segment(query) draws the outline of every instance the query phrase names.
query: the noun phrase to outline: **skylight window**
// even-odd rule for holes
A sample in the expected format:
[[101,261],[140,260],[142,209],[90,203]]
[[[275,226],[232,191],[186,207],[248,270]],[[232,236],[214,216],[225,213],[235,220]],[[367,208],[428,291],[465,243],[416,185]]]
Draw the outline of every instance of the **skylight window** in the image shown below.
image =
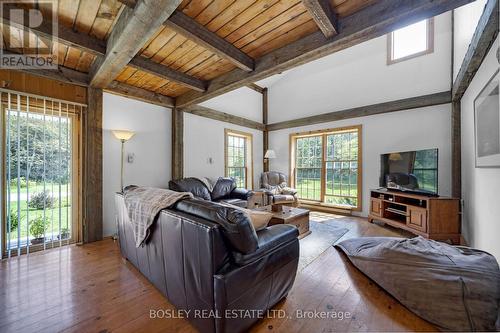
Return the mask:
[[397,30],[388,35],[388,64],[391,64],[402,61],[433,52],[433,46],[434,28],[433,19],[427,19]]

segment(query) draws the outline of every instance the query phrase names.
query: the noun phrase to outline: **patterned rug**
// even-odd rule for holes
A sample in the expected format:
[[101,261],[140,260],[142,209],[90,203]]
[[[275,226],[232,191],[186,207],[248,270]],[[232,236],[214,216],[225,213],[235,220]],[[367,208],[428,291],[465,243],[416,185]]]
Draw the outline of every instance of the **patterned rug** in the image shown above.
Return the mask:
[[298,272],[302,271],[306,267],[316,259],[325,251],[337,241],[346,233],[348,232],[348,229],[336,226],[334,220],[319,222],[310,220],[310,226],[311,234],[300,240],[300,255],[298,267]]

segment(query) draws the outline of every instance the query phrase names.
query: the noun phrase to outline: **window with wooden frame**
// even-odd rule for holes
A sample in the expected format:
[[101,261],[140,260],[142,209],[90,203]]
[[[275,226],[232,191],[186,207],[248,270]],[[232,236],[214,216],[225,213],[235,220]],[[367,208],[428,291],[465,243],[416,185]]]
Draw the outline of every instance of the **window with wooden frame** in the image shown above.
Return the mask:
[[253,138],[252,134],[228,129],[225,129],[225,176],[234,178],[236,181],[237,187],[244,188],[253,188],[253,153],[252,146]]
[[323,205],[349,209],[360,211],[362,206],[361,196],[362,192],[361,161],[362,156],[361,139],[362,126],[347,127],[303,133],[291,134],[290,139],[292,186],[297,189],[299,199],[306,203]]
[[387,60],[388,65],[396,63],[431,53],[434,51],[434,19],[430,18],[394,31],[388,34],[387,43],[387,47],[388,51]]

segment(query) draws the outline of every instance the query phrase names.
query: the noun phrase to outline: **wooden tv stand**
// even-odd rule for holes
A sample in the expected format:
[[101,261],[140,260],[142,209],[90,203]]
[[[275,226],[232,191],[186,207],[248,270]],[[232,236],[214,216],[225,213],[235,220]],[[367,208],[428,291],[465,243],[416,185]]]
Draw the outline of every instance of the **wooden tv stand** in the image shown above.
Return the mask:
[[372,190],[370,197],[370,213],[368,219],[370,223],[376,220],[386,223],[390,225],[430,239],[444,241],[450,241],[454,244],[460,244],[460,203],[459,199],[448,198],[444,197],[430,197],[428,196],[381,189],[382,190]]

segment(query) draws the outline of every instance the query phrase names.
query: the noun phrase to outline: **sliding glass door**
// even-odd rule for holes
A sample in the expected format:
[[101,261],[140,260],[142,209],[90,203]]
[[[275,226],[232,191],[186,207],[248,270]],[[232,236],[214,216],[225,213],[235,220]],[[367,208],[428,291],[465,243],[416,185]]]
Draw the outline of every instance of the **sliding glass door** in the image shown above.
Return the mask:
[[2,242],[3,256],[19,255],[27,252],[65,245],[78,240],[78,227],[79,205],[78,186],[79,182],[78,167],[79,162],[78,151],[79,116],[85,106],[65,102],[7,92],[1,92],[3,132],[3,197]]

